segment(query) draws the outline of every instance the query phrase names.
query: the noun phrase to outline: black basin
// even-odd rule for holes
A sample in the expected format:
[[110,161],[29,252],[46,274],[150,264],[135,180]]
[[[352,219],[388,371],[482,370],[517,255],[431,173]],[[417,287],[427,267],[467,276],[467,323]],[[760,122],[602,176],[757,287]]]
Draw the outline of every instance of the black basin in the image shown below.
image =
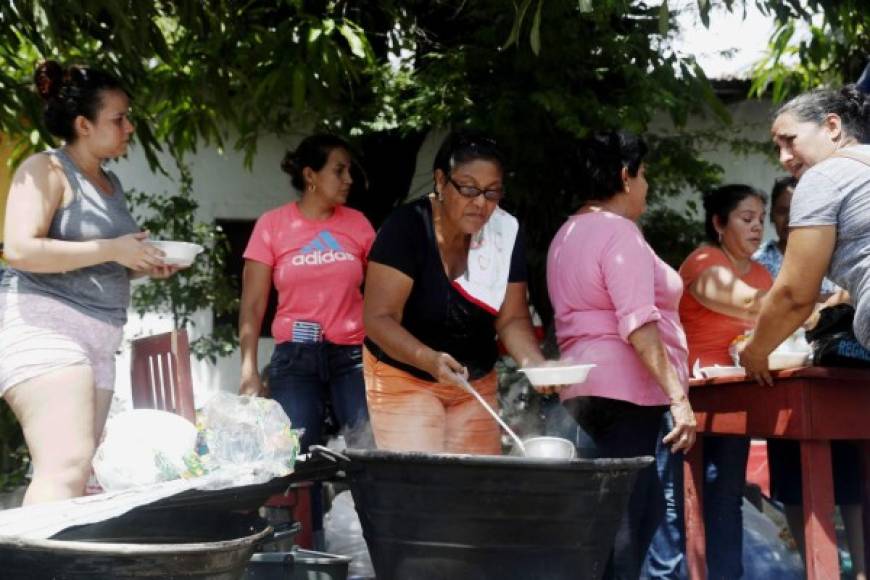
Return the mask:
[[68,529],[47,540],[34,540],[0,537],[0,576],[5,580],[51,580],[170,579],[236,580],[241,577],[257,543],[272,535],[272,528],[256,515],[225,512],[187,512],[181,510],[174,514],[168,511],[159,513],[147,512],[130,513],[112,520]]
[[653,457],[621,459],[577,459],[569,461],[551,461],[512,457],[448,455],[347,450],[344,465],[378,580],[596,580],[601,577],[638,471],[652,463]]

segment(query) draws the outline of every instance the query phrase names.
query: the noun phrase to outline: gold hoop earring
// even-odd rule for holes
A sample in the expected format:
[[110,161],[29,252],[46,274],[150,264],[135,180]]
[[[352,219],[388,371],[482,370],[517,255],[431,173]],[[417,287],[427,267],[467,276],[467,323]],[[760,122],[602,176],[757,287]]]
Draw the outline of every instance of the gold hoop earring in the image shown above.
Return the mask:
[[718,232],[718,242],[721,247],[723,240],[723,236],[722,232]]
[[316,188],[315,184],[311,183],[313,184],[309,184],[307,190],[310,192],[314,192]]

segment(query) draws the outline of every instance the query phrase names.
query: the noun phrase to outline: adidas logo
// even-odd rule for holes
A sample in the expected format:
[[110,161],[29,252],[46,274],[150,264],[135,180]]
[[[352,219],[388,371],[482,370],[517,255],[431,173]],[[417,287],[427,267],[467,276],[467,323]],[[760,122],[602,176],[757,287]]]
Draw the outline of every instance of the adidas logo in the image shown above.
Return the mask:
[[300,253],[292,258],[291,263],[295,266],[328,264],[343,261],[352,261],[356,258],[351,254],[344,251],[341,245],[329,231],[323,230],[316,235],[313,239],[300,250]]

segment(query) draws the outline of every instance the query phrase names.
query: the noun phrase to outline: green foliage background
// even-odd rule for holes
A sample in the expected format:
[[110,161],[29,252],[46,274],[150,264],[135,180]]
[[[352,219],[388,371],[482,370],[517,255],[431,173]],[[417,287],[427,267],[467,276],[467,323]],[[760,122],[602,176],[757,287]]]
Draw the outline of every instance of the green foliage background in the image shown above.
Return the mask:
[[[132,213],[142,228],[148,231],[152,239],[181,240],[199,244],[205,248],[190,267],[182,270],[166,280],[148,282],[134,286],[132,294],[132,306],[139,316],[157,311],[170,313],[174,329],[194,326],[195,314],[205,309],[211,309],[215,321],[223,315],[238,311],[239,290],[232,279],[226,277],[225,266],[229,248],[226,238],[219,226],[197,220],[198,203],[192,196],[192,179],[188,170],[180,165],[180,190],[176,193],[155,194],[135,191],[128,193]],[[193,353],[200,359],[207,358],[214,364],[219,357],[230,355],[237,345],[237,330],[234,323],[215,326],[209,333],[200,332],[190,345]]]

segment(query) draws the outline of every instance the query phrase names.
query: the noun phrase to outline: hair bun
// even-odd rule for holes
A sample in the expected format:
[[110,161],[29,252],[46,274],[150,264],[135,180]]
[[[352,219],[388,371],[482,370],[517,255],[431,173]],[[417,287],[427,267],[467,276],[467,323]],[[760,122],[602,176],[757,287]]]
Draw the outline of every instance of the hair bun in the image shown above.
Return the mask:
[[841,87],[840,92],[841,96],[851,105],[861,107],[865,105],[868,99],[868,95],[859,89],[856,84],[851,84]]
[[37,92],[42,99],[47,101],[55,98],[58,94],[63,83],[64,75],[64,71],[61,65],[56,61],[50,59],[39,64],[36,69],[34,76],[34,82]]
[[301,169],[299,160],[296,151],[287,151],[283,158],[280,166],[283,171],[293,177],[301,174]]

